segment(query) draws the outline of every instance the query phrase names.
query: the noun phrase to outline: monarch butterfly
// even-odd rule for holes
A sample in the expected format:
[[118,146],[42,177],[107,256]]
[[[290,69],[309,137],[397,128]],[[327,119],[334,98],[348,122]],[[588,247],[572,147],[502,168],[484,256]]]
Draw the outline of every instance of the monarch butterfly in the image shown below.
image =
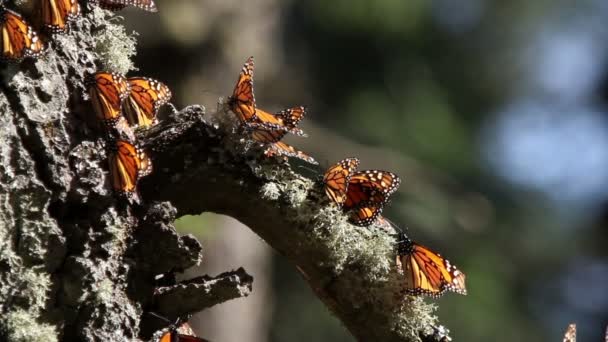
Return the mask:
[[564,339],[563,337],[563,342],[576,342],[576,324],[571,323],[573,324],[569,324],[565,332]]
[[104,121],[106,124],[111,125],[115,123],[121,115],[122,102],[129,96],[129,85],[125,77],[116,73],[102,72],[98,72],[93,75],[87,77],[86,83],[89,88],[89,93],[95,112],[99,119]]
[[246,124],[257,119],[256,113],[254,92],[253,91],[253,83],[254,61],[253,56],[250,56],[246,61],[242,68],[240,74],[232,94],[227,101],[230,108],[238,117],[242,124]]
[[41,11],[41,16],[44,26],[52,32],[60,32],[65,31],[68,26],[68,23],[76,18],[80,12],[80,7],[77,0],[42,0]]
[[101,7],[110,10],[115,11],[120,10],[128,6],[133,6],[149,12],[157,12],[158,10],[154,1],[152,0],[97,0],[100,6]]
[[260,109],[256,108],[256,117],[255,122],[249,122],[247,126],[251,126],[269,129],[271,130],[288,131],[293,134],[301,136],[305,136],[302,130],[296,128],[297,124],[304,118],[307,109],[303,106],[292,107],[275,114],[268,113]]
[[300,122],[307,110],[303,107],[295,107],[276,114],[271,114],[260,109],[256,108],[255,98],[253,88],[254,60],[252,55],[246,61],[242,68],[238,79],[232,94],[228,100],[229,109],[237,115],[241,123],[252,131],[257,132],[257,137],[254,133],[253,139],[265,143],[269,143],[278,141],[288,132],[294,134],[303,136],[305,134],[295,126]]
[[409,239],[402,231],[399,235],[398,250],[396,260],[397,268],[405,274],[405,290],[407,294],[414,295],[426,295],[437,299],[447,291],[451,291],[463,295],[467,294],[465,283],[465,275],[447,260],[442,257],[428,248],[418,244]]
[[345,201],[346,201],[348,184],[353,174],[356,170],[360,162],[358,158],[347,158],[340,161],[328,169],[324,175],[323,182],[325,192],[330,199],[341,208]]
[[251,123],[246,126],[253,140],[263,143],[272,143],[280,141],[288,132],[296,135],[305,136],[304,132],[296,128],[297,123],[302,119],[306,111],[305,107],[301,106],[296,107],[284,110],[274,115],[257,109],[256,113],[260,122]]
[[352,175],[348,184],[346,196],[343,207],[347,211],[351,211],[350,219],[353,224],[361,226],[367,226],[375,222],[377,218],[381,213],[385,204],[388,202],[389,198],[398,188],[400,184],[400,178],[395,174],[390,172],[378,170],[365,170]]
[[128,97],[125,103],[124,114],[131,125],[147,127],[157,123],[156,116],[160,107],[165,104],[170,100],[172,95],[170,89],[163,83],[151,78],[143,77],[134,77],[128,79],[130,90]]
[[0,3],[0,26],[2,33],[2,58],[13,62],[17,62],[27,57],[38,57],[43,53],[44,46],[38,35],[28,23],[24,20],[20,14],[6,8]]
[[116,192],[123,193],[134,192],[138,181],[142,177],[148,174],[152,171],[152,166],[150,160],[144,152],[133,144],[126,140],[117,140],[112,142],[108,160],[112,186]]
[[273,156],[277,156],[292,157],[298,158],[312,164],[319,164],[312,157],[306,154],[283,142],[279,141],[270,145],[265,151],[265,155],[269,157]]

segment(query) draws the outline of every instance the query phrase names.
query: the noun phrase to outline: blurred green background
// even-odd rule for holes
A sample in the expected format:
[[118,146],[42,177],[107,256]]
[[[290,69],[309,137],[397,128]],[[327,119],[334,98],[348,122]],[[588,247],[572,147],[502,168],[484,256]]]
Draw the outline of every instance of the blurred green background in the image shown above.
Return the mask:
[[[139,32],[138,74],[158,78],[171,86],[178,107],[198,102],[213,110],[218,98],[229,96],[244,59],[253,54],[256,59],[256,97],[259,107],[272,111],[295,105],[307,105],[310,113],[301,126],[312,138],[288,140],[314,156],[325,166],[345,157],[358,156],[364,168],[380,168],[398,173],[404,181],[385,215],[405,227],[414,239],[441,252],[467,274],[468,297],[450,294],[436,301],[441,322],[449,328],[454,341],[559,341],[568,323],[576,322],[580,341],[600,341],[608,318],[608,108],[608,2],[601,0],[562,1],[436,0],[336,0],[332,1],[226,0],[156,0],[160,11],[155,15],[132,9],[122,11],[127,28]],[[345,329],[330,315],[290,265],[273,253],[257,236],[230,218],[207,214],[200,217],[184,217],[177,223],[181,232],[197,234],[207,248],[202,266],[187,273],[217,273],[242,266],[255,276],[253,296],[220,305],[193,317],[197,333],[214,341],[354,341]]]

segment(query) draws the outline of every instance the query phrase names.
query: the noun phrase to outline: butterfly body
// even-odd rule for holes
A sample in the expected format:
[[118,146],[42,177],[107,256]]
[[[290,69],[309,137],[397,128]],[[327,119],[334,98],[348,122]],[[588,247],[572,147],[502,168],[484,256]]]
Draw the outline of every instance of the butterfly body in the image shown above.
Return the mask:
[[396,262],[397,266],[405,274],[405,292],[410,295],[426,295],[435,298],[439,297],[448,291],[454,292],[459,294],[466,295],[465,274],[440,255],[426,247],[416,243],[402,233],[399,238]]

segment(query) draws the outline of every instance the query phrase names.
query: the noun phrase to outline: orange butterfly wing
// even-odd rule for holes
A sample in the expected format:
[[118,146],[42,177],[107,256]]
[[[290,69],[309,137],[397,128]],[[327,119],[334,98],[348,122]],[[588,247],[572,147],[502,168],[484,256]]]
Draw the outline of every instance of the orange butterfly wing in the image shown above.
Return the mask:
[[375,222],[377,217],[381,214],[384,206],[388,201],[391,194],[397,190],[400,184],[400,178],[395,174],[390,172],[378,170],[365,170],[352,175],[349,181],[346,199],[343,206],[347,210],[354,210],[350,217],[352,223],[361,226],[367,226]]
[[98,72],[86,80],[89,89],[89,93],[95,112],[99,119],[109,124],[115,123],[121,115],[122,103],[129,94],[129,85],[125,77],[116,73]]
[[269,157],[273,156],[277,156],[292,157],[298,158],[312,164],[319,164],[312,157],[308,155],[303,152],[296,149],[294,147],[287,144],[279,141],[270,145],[265,151],[265,155]]
[[[299,107],[295,107],[288,109],[284,110],[274,115],[281,121],[283,126],[287,127],[290,131],[292,130],[296,130],[296,128],[299,123],[304,117],[306,113],[306,107],[302,106],[297,106]],[[291,132],[294,134],[301,135],[297,133]],[[297,131],[302,131],[298,129]]]
[[253,88],[253,83],[254,61],[253,56],[250,56],[246,61],[240,73],[232,95],[228,101],[230,108],[238,117],[241,123],[248,123],[257,119],[256,113],[255,98]]
[[425,295],[436,298],[448,291],[466,295],[465,275],[447,260],[442,257],[428,248],[418,244],[401,234],[399,245],[399,250],[396,262],[398,267],[404,272],[405,278],[405,288],[407,294],[414,295]]
[[352,210],[349,217],[351,223],[360,226],[369,226],[375,222],[382,212],[384,206],[377,204],[366,204],[368,205],[358,207]]
[[65,31],[69,22],[77,17],[80,12],[80,7],[77,0],[42,0],[41,11],[41,15],[43,23],[51,32],[60,32]]
[[167,332],[161,336],[161,338],[157,341],[160,342],[173,342],[172,339],[172,335],[174,335],[174,332],[170,331]]
[[246,128],[250,133],[252,139],[258,142],[266,144],[278,142],[288,133],[290,133],[301,136],[305,136],[304,132],[297,128],[293,125],[287,126],[280,115],[291,115],[288,113],[301,113],[300,116],[304,115],[305,111],[304,107],[300,106],[281,111],[277,114],[270,114],[260,109],[256,109],[256,116],[257,118],[255,122],[246,124]]
[[0,5],[0,26],[2,33],[2,57],[7,60],[16,62],[21,60],[26,57],[37,57],[43,52],[44,46],[38,35],[28,23],[23,19],[21,15]]
[[156,116],[160,107],[165,104],[170,100],[172,95],[170,89],[163,83],[153,79],[144,77],[136,77],[128,79],[130,90],[129,95],[124,106],[124,112],[127,119],[131,125],[147,127],[157,123]]
[[112,185],[115,191],[122,193],[135,191],[136,186],[139,178],[151,173],[151,162],[145,153],[134,145],[125,140],[116,140],[111,147],[109,158],[109,166]]
[[360,162],[358,158],[347,158],[330,167],[326,172],[323,179],[324,188],[325,192],[330,199],[341,208],[347,197],[347,188],[352,175],[356,170]]
[[211,342],[207,340],[196,336],[194,332],[188,323],[183,323],[178,327],[172,326],[169,331],[162,335],[158,342]]

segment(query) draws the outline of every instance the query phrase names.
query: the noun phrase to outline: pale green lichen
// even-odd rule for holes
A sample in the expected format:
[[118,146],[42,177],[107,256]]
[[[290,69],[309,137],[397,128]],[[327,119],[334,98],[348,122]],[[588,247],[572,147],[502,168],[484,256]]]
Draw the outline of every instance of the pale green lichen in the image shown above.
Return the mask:
[[105,279],[98,284],[95,290],[95,298],[98,304],[102,304],[109,303],[114,300],[114,286],[111,280]]
[[9,312],[3,320],[5,326],[4,327],[7,339],[14,342],[54,342],[58,340],[57,336],[57,332],[54,326],[47,324],[37,322],[37,317],[26,311],[22,310],[14,310],[16,311]]
[[50,291],[51,281],[48,273],[44,272],[44,268],[39,267],[31,269],[24,269],[21,278],[22,283],[27,285],[21,289],[20,296],[28,299],[31,312],[37,312],[44,307],[47,300],[48,292]]
[[104,25],[100,26],[98,30],[93,30],[92,35],[96,43],[95,50],[101,59],[102,68],[107,71],[116,72],[121,74],[125,74],[130,70],[135,69],[131,59],[136,53],[136,44],[135,33],[128,34],[122,25],[115,25],[110,21],[117,21],[122,20],[122,17],[115,16],[110,19],[107,19],[109,12],[96,7],[92,10],[92,17],[95,22],[104,22]]
[[279,187],[276,183],[272,182],[268,182],[261,187],[260,192],[261,196],[263,199],[272,200],[278,200],[278,199],[281,194]]
[[284,188],[285,195],[288,202],[293,207],[297,207],[301,204],[307,199],[308,191],[312,186],[311,181],[299,178],[298,178],[286,184]]
[[402,335],[406,336],[408,340],[417,341],[421,341],[419,334],[422,332],[427,335],[432,334],[432,327],[437,325],[438,320],[436,316],[433,314],[437,308],[436,305],[432,304],[426,303],[422,297],[414,297],[408,296],[403,301],[403,306],[398,315],[393,316],[394,319],[391,325],[393,326],[395,331],[397,331]]

